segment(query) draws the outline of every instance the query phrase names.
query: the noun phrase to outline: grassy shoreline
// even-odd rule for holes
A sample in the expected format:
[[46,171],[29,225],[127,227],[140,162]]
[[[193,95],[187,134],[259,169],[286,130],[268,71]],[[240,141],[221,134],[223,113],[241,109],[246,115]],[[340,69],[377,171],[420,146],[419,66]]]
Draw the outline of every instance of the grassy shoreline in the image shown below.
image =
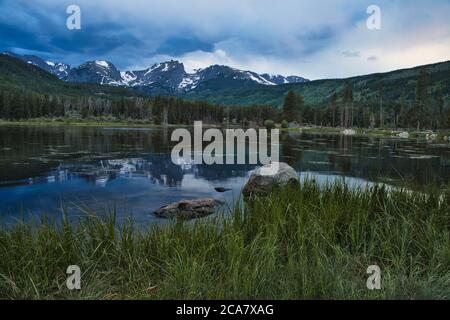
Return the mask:
[[[54,119],[35,119],[23,121],[10,121],[0,120],[0,126],[67,126],[90,127],[120,128],[145,128],[152,129],[189,127],[193,127],[195,125],[179,124],[169,124],[165,126],[160,124],[155,124],[151,122],[136,120],[120,120],[114,121],[100,119],[84,120]],[[220,128],[220,125],[208,124],[203,124],[203,128]]]
[[[388,191],[382,187],[351,189],[341,183],[320,187],[314,182],[305,181],[299,189],[283,190],[245,207],[237,205],[229,217],[215,216],[192,223],[175,222],[167,226],[150,227],[146,230],[136,229],[132,222],[117,226],[113,217],[106,219],[91,217],[77,224],[44,222],[38,225],[27,223],[19,224],[10,229],[0,228],[0,299],[38,299],[323,299],[450,299],[450,194],[430,187],[425,195],[404,190]],[[82,269],[82,291],[69,291],[65,286],[67,266],[77,264]],[[375,264],[381,268],[382,290],[369,291],[366,287],[367,267]]]
[[[409,135],[409,139],[420,138],[427,138],[425,137],[433,131],[427,130],[419,131],[415,130],[397,129],[377,129],[361,128],[354,129],[356,132],[354,136],[361,136],[395,138],[399,138],[399,134],[406,131]],[[282,131],[291,132],[303,132],[313,134],[323,134],[338,135],[342,135],[344,130],[343,128],[329,127],[299,127],[301,128],[286,129],[282,129]],[[436,138],[434,140],[446,142],[450,142],[450,130],[435,130]],[[445,136],[447,140],[444,139]]]
[[[119,120],[111,121],[111,119],[98,118],[92,119],[82,119],[78,120],[59,118],[52,119],[38,118],[37,119],[21,120],[14,121],[10,120],[4,120],[0,119],[0,126],[14,125],[17,126],[42,126],[46,125],[59,126],[77,126],[110,127],[127,127],[150,128],[162,128],[165,126],[147,121],[139,120]],[[395,129],[385,129],[355,128],[356,135],[363,136],[361,135],[384,137],[391,137],[403,132],[408,132],[411,138],[415,138],[430,132],[429,130],[417,131],[418,130]],[[344,128],[334,127],[303,127],[286,129],[280,128],[281,131],[290,132],[304,132],[316,134],[342,134]],[[439,138],[445,136],[450,137],[450,130],[437,130],[437,134]],[[188,127],[191,125],[179,124],[168,124],[167,127]],[[222,124],[203,124],[204,127],[222,127]],[[238,127],[237,125],[228,127]]]
[[162,125],[156,125],[152,123],[148,122],[140,121],[104,121],[100,119],[86,120],[79,120],[57,119],[33,119],[35,120],[19,121],[10,121],[0,120],[0,126],[9,126],[7,125],[16,126],[49,126],[47,125],[56,126],[81,126],[104,127],[125,127],[148,128],[162,128]]

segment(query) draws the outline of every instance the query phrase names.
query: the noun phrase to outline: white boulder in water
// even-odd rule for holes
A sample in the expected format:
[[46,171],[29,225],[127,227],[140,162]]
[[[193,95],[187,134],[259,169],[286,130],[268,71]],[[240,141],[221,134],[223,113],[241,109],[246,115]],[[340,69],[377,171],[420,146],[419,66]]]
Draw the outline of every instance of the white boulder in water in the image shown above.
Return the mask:
[[402,132],[398,134],[398,137],[402,138],[407,139],[411,136],[410,135],[408,132]]
[[285,187],[289,185],[300,185],[300,181],[299,176],[295,170],[286,163],[275,162],[268,165],[266,165],[254,171],[247,182],[242,191],[244,198],[249,198],[252,196],[265,196],[275,189]]
[[356,131],[353,129],[345,129],[342,133],[347,136],[351,136],[356,135]]
[[429,132],[431,133],[427,133],[426,136],[426,140],[429,141],[433,141],[437,139],[437,135],[435,133]]

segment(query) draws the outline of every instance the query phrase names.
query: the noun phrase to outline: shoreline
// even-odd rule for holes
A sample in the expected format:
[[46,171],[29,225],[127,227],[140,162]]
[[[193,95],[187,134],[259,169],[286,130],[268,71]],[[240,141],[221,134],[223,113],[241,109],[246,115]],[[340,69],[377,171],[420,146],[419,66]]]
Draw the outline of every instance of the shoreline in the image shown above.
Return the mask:
[[[52,126],[59,127],[63,126],[94,127],[119,127],[142,128],[164,128],[164,125],[157,125],[150,123],[139,122],[129,121],[119,121],[115,122],[107,121],[98,121],[94,120],[90,121],[52,120],[41,120],[19,121],[8,121],[0,120],[0,126]],[[178,127],[182,125],[168,125],[165,127]]]
[[[50,126],[61,127],[65,126],[82,127],[126,128],[142,128],[153,129],[193,127],[193,124],[189,125],[185,124],[170,124],[164,125],[151,123],[138,120],[125,120],[111,121],[99,119],[87,120],[46,119],[38,119],[22,121],[20,120],[16,121],[0,120],[0,126]],[[356,133],[347,136],[353,136],[362,137],[366,136],[371,137],[379,137],[407,139],[421,138],[425,138],[428,134],[436,134],[436,138],[431,140],[446,142],[450,143],[450,130],[445,129],[431,130],[423,130],[419,131],[411,129],[388,129],[352,128]],[[343,132],[346,128],[330,127],[317,127],[301,126],[297,128],[279,128],[280,132],[293,133],[327,134],[334,135],[345,135]],[[230,125],[226,126],[219,124],[202,124],[206,128],[240,128],[236,125]],[[405,131],[409,134],[409,138],[402,138],[397,135]]]
[[[441,140],[447,137],[447,142],[450,142],[450,130],[421,130],[421,131],[405,129],[379,129],[357,128],[349,128],[350,130],[354,130],[356,134],[351,134],[346,136],[366,137],[393,138],[403,139],[405,140],[419,138],[426,138],[427,135],[432,134],[436,134],[436,138],[433,140]],[[281,129],[282,132],[291,132],[317,134],[344,135],[343,131],[347,129],[343,128],[329,127],[298,127],[300,128],[285,129]],[[409,138],[403,138],[398,136],[399,134],[405,132],[409,134]]]

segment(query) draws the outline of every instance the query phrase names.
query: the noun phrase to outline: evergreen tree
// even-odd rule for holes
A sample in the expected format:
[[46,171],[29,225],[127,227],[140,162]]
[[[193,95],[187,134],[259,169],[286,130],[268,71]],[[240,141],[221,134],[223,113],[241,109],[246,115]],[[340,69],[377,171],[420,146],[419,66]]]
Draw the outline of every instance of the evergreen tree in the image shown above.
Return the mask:
[[402,110],[402,104],[400,103],[396,103],[393,108],[393,127],[396,129],[399,125],[400,117]]
[[4,107],[4,94],[3,90],[1,91],[0,92],[0,120],[3,116],[4,117],[5,112]]
[[446,129],[450,129],[450,107],[447,107],[447,109],[445,113],[444,122],[443,128],[444,127]]
[[379,95],[379,127],[382,128],[384,124],[384,119],[383,106],[383,102],[384,88],[382,84],[380,84],[378,89]]
[[342,127],[350,128],[353,124],[353,92],[352,88],[350,84],[347,84],[344,90],[343,101],[343,110],[341,114],[341,123]]
[[330,100],[331,118],[331,123],[332,127],[335,127],[336,123],[336,113],[338,108],[337,101],[338,98],[336,93],[333,93]]
[[421,69],[419,78],[417,83],[416,94],[416,98],[415,105],[413,111],[412,120],[417,123],[417,128],[419,131],[421,127],[431,127],[430,119],[431,119],[429,111],[427,107],[427,90],[428,76],[427,72],[425,68]]
[[444,107],[444,98],[442,94],[440,94],[437,100],[437,128],[440,129],[444,129],[445,127],[445,119],[446,117]]
[[285,97],[283,107],[283,116],[285,120],[290,121],[295,121],[300,122],[304,109],[305,106],[303,97],[300,95],[295,94],[293,91],[289,91],[287,95]]
[[288,122],[295,121],[296,115],[296,108],[297,98],[295,93],[291,90],[292,91],[289,91],[285,97],[283,107],[283,115],[284,117]]
[[305,105],[303,96],[301,95],[296,95],[296,100],[295,98],[296,103],[295,104],[294,115],[294,119],[299,122],[302,122],[302,117]]

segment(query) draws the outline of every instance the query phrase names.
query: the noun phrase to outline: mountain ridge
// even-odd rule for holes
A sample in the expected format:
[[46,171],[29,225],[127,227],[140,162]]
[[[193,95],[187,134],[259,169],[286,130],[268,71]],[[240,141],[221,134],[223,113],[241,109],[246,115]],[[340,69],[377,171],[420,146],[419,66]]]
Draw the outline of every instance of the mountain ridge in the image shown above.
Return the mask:
[[288,76],[263,74],[261,75],[255,72],[245,70],[241,70],[227,66],[221,65],[214,65],[201,69],[196,70],[192,73],[187,73],[182,62],[173,60],[157,63],[148,68],[140,70],[132,70],[120,71],[112,62],[105,60],[98,60],[88,61],[76,67],[60,62],[47,61],[37,56],[29,55],[21,55],[9,52],[3,52],[6,54],[38,67],[53,74],[63,81],[78,83],[93,83],[107,85],[135,88],[150,94],[173,94],[171,95],[183,94],[195,90],[201,83],[211,80],[222,80],[228,83],[231,81],[239,85],[258,84],[272,86],[289,83],[300,83],[309,81],[310,80],[297,76]]

